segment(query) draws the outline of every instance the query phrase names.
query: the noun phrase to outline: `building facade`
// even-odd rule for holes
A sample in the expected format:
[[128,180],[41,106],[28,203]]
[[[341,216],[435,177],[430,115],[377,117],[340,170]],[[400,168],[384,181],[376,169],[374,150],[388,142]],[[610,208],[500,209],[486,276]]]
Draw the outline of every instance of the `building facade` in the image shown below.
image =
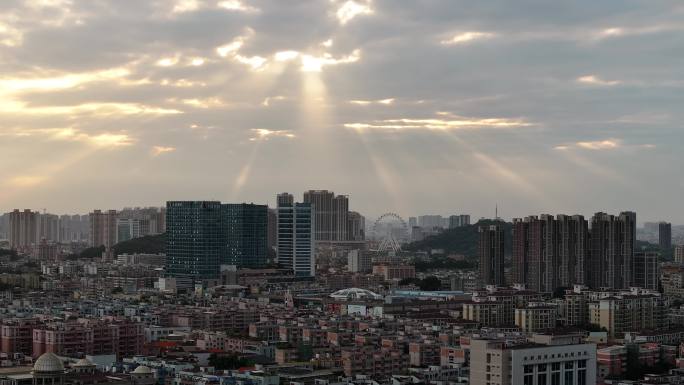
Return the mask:
[[189,280],[214,279],[219,278],[220,266],[225,248],[221,218],[222,210],[220,202],[214,201],[167,201],[166,213],[167,241],[166,272],[168,276]]
[[671,223],[663,222],[658,223],[658,239],[660,248],[666,250],[672,248],[672,230]]
[[[311,203],[295,203],[292,194],[282,193],[277,196],[278,225],[277,252],[277,262],[282,268],[290,269],[298,276],[315,276],[315,261],[314,254],[316,241],[315,236],[315,209]],[[327,230],[318,234],[327,233]]]
[[221,264],[253,268],[265,266],[267,262],[268,226],[268,209],[267,205],[243,204],[222,204],[222,232],[226,239],[226,250]]
[[347,196],[341,195],[335,195],[334,192],[326,190],[310,190],[303,193],[303,203],[308,204],[313,208],[314,216],[314,238],[316,242],[324,242],[349,241],[349,201]]
[[596,385],[596,345],[588,344],[551,345],[535,344],[517,344],[499,340],[481,340],[473,339],[471,343],[471,354],[470,385],[558,385],[563,384]]
[[25,251],[31,248],[35,244],[37,243],[37,221],[38,213],[27,209],[22,211],[15,209],[9,216],[9,238],[10,248],[21,251]]
[[503,228],[499,225],[492,225],[490,226],[481,226],[479,229],[479,257],[480,279],[483,285],[495,285],[502,286],[505,284],[504,273],[504,233]]

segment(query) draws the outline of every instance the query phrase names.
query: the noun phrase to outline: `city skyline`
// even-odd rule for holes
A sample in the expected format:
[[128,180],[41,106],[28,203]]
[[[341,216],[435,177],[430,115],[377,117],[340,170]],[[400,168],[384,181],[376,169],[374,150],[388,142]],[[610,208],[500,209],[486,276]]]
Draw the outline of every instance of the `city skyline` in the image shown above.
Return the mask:
[[274,204],[274,193],[324,188],[354,197],[353,210],[373,218],[387,211],[409,214],[468,212],[475,218],[492,216],[497,203],[503,218],[523,217],[538,212],[592,213],[638,211],[640,220],[684,223],[684,212],[677,210],[684,187],[680,167],[682,66],[675,53],[683,34],[680,21],[684,8],[679,1],[604,3],[585,1],[543,7],[536,1],[477,3],[448,0],[408,3],[379,0],[292,1],[244,0],[184,0],[130,4],[109,1],[86,3],[65,0],[4,2],[0,7],[0,112],[3,117],[0,145],[4,162],[0,177],[0,208],[6,212],[27,206],[57,212],[88,212],[95,208],[161,205],[164,201],[206,199]]

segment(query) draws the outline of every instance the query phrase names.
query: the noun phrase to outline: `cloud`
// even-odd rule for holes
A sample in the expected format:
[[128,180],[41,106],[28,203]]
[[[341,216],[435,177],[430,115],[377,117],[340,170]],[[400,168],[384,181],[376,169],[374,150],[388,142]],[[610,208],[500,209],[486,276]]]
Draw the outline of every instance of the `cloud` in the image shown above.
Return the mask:
[[416,130],[439,131],[447,131],[465,129],[496,128],[510,128],[531,126],[533,124],[521,119],[493,118],[469,118],[449,114],[448,119],[430,118],[404,118],[377,120],[369,122],[355,123],[345,123],[344,127],[359,131],[399,131]]
[[218,2],[217,6],[220,8],[231,11],[237,11],[250,13],[261,12],[258,8],[251,6],[247,4],[242,1],[236,0],[226,0]]
[[273,130],[258,128],[256,129],[251,129],[251,132],[255,135],[250,138],[250,141],[268,140],[273,137],[282,137],[291,139],[296,136],[289,130]]
[[172,13],[183,13],[196,11],[200,8],[201,4],[198,0],[176,0],[174,6],[173,4]]
[[80,142],[93,145],[99,147],[115,147],[132,145],[134,141],[128,134],[119,132],[98,132],[92,133],[72,127],[64,127],[60,128],[46,128],[42,129],[20,128],[11,130],[3,135],[18,137],[32,137],[37,140],[60,141],[67,141]]
[[[211,108],[222,107],[228,105],[224,101],[219,98],[213,97],[205,98],[201,99],[197,98],[189,99],[181,99],[180,102],[187,105],[197,108],[206,109]],[[172,101],[176,101],[173,98]]]
[[227,44],[216,48],[217,54],[222,57],[227,57],[232,54],[236,53],[241,48],[244,43],[244,37],[239,37]]
[[476,40],[480,40],[489,39],[497,36],[493,33],[488,32],[470,31],[457,34],[447,39],[442,40],[439,42],[443,45],[459,45],[469,43]]
[[119,103],[111,102],[95,103],[97,102],[71,105],[31,106],[23,102],[6,102],[0,104],[0,111],[10,114],[33,115],[76,115],[85,114],[102,118],[121,115],[157,115],[180,114],[184,111],[136,103]]
[[653,144],[635,144],[630,145],[624,144],[624,141],[620,139],[609,139],[590,141],[580,141],[573,143],[554,146],[554,149],[563,151],[577,149],[595,151],[607,151],[628,148],[638,148],[651,149],[657,146]]
[[585,76],[581,76],[576,79],[577,82],[582,84],[600,86],[614,86],[619,85],[623,82],[615,80],[605,80],[598,77],[594,75],[587,75]]
[[206,0],[176,0],[172,8],[171,13],[175,15],[194,12],[204,9],[216,9],[225,10],[233,12],[252,13],[256,13],[260,11],[258,8],[251,6],[240,0],[229,0],[219,1],[213,4]]
[[128,69],[121,67],[80,73],[66,73],[50,74],[50,76],[41,76],[40,71],[29,76],[0,78],[0,96],[2,93],[30,91],[44,91],[74,88],[88,83],[104,81],[111,81],[125,78],[131,73]]
[[11,177],[8,182],[9,186],[20,188],[32,187],[40,184],[48,178],[44,178],[46,177],[35,175],[25,175],[21,176]]
[[592,141],[588,141],[576,142],[576,146],[583,149],[594,150],[607,150],[616,149],[622,146],[619,140],[608,139],[610,140]]
[[235,59],[239,62],[247,65],[253,70],[260,70],[264,68],[268,61],[269,60],[265,58],[260,56],[253,56],[249,57],[240,55],[235,55]]
[[302,55],[301,60],[301,70],[304,72],[321,72],[324,67],[329,66],[336,66],[334,65],[353,63],[359,61],[361,56],[361,52],[360,49],[355,49],[351,54],[336,58],[329,53],[325,53],[321,56],[307,55]]
[[393,98],[385,98],[387,99],[373,100],[350,100],[349,103],[351,104],[364,106],[375,105],[390,105],[394,103],[395,99]]
[[281,51],[277,52],[274,56],[275,61],[283,62],[297,59],[298,58],[300,54],[298,51],[288,50],[286,51]]
[[338,20],[341,25],[345,25],[353,19],[361,15],[370,15],[374,13],[373,9],[372,9],[370,0],[364,2],[360,2],[352,0],[348,0],[343,2],[341,6],[336,10],[336,16]]
[[264,98],[264,100],[262,102],[262,106],[267,107],[268,107],[271,105],[272,101],[281,101],[286,99],[286,97],[281,95],[277,95],[275,96],[271,96]]
[[151,150],[152,156],[156,157],[163,154],[172,152],[176,151],[176,147],[167,146],[163,146],[155,145],[157,146],[153,146]]

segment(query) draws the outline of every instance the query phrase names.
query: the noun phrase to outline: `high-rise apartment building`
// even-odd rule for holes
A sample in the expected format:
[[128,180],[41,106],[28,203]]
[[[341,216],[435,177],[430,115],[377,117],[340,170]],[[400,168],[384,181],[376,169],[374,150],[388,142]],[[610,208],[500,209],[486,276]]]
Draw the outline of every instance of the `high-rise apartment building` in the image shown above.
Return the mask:
[[[295,275],[302,276],[315,276],[315,263],[314,254],[316,241],[315,232],[317,217],[313,203],[295,203],[292,194],[282,193],[277,196],[278,225],[277,254],[277,262],[282,268],[292,269]],[[326,225],[326,230],[318,234],[328,234]]]
[[605,287],[610,288],[627,288],[631,286],[633,278],[633,263],[634,249],[636,242],[636,214],[632,212],[624,212],[617,216],[610,215],[603,213],[597,213],[592,217],[590,235],[590,262],[585,266],[589,269],[587,275],[588,279],[587,284],[593,288]]
[[44,240],[56,242],[59,241],[59,216],[52,214],[46,213],[42,213],[37,215],[37,232],[38,230],[37,239],[39,241]]
[[634,277],[632,286],[657,291],[659,286],[660,273],[658,259],[658,253],[654,252],[636,252],[634,255],[633,271]]
[[22,211],[16,209],[9,215],[9,234],[10,248],[21,251],[26,252],[34,245],[37,244],[37,239],[38,213],[34,212],[29,209]]
[[267,227],[267,246],[269,250],[275,250],[277,243],[277,233],[278,229],[277,216],[277,209],[273,209],[269,208],[268,211],[267,222],[268,220]]
[[212,201],[167,201],[166,214],[167,238],[166,263],[166,273],[171,277],[181,278],[188,281],[219,278],[220,266],[225,247],[225,239],[221,220],[222,210],[220,202]]
[[0,214],[0,239],[5,240],[9,240],[9,221],[10,213],[2,213],[4,214]]
[[502,286],[505,284],[504,273],[504,233],[503,228],[499,225],[491,225],[489,226],[481,226],[479,229],[479,258],[480,280],[483,285],[493,285]]
[[425,228],[444,228],[444,218],[440,215],[423,215],[418,217],[418,226]]
[[448,218],[449,224],[448,228],[449,227],[450,229],[460,227],[466,226],[470,225],[470,215],[452,215]]
[[684,263],[684,245],[676,245],[674,251],[674,261],[678,263]]
[[104,212],[100,210],[95,210],[89,214],[89,225],[90,229],[89,236],[89,243],[91,247],[105,246],[108,251],[117,242],[117,222],[118,214],[116,210],[108,210]]
[[261,267],[266,264],[267,252],[267,206],[251,204],[223,204],[213,201],[175,201],[167,203],[166,213],[167,243],[167,254],[166,258],[167,272],[169,276],[195,280],[214,279],[219,276],[221,265],[233,265],[239,267]]
[[663,222],[658,223],[658,237],[659,245],[661,249],[669,250],[672,246],[672,234],[671,223]]
[[516,283],[525,283],[531,290],[551,292],[560,286],[569,287],[576,283],[583,284],[585,279],[585,264],[588,253],[588,232],[586,220],[581,216],[558,215],[555,219],[550,215],[541,215],[540,217],[532,216],[522,219],[517,218],[513,220],[512,234],[513,238],[513,278]]
[[348,252],[347,259],[347,267],[349,272],[356,273],[366,273],[372,271],[372,263],[370,255],[362,250],[356,249]]
[[59,242],[65,243],[74,242],[87,242],[89,239],[89,215],[63,215],[59,217]]
[[243,204],[222,204],[222,231],[226,238],[226,250],[222,264],[255,268],[264,266],[267,261],[267,244],[268,210],[267,205]]
[[343,195],[335,195],[334,192],[326,190],[309,190],[303,194],[303,203],[310,204],[314,211],[314,221],[315,225],[314,232],[314,237],[317,242],[337,242],[349,240],[349,232],[348,228],[349,222],[349,204],[348,197]]
[[137,219],[127,218],[117,218],[117,236],[116,243],[125,241],[140,237],[141,235],[141,220]]
[[365,217],[358,212],[350,211],[348,216],[349,220],[348,231],[348,241],[365,241]]

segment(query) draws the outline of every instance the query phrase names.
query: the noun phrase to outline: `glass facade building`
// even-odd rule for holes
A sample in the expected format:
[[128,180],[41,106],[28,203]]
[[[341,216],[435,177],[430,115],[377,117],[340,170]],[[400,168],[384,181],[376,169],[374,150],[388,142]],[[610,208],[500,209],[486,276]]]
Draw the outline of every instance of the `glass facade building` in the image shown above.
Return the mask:
[[277,244],[278,248],[277,259],[278,264],[284,268],[292,269],[295,275],[300,276],[315,276],[315,269],[314,252],[315,248],[314,229],[314,211],[311,203],[295,203],[291,195],[286,193],[278,195],[277,202],[278,202],[277,213],[278,231]]
[[216,279],[219,275],[220,266],[225,247],[225,239],[222,224],[222,208],[220,202],[212,201],[172,201],[167,203],[166,217],[167,229],[166,272],[169,277],[203,279]]
[[167,203],[166,217],[167,233],[167,254],[166,272],[169,277],[190,278],[197,280],[219,278],[221,265],[232,265],[255,268],[265,266],[267,257],[267,215],[268,209],[266,205],[244,204],[222,204],[216,201],[172,201]]
[[265,205],[245,204],[222,204],[223,233],[226,235],[226,250],[223,264],[254,268],[263,267],[267,261],[267,239],[268,217],[268,207]]

